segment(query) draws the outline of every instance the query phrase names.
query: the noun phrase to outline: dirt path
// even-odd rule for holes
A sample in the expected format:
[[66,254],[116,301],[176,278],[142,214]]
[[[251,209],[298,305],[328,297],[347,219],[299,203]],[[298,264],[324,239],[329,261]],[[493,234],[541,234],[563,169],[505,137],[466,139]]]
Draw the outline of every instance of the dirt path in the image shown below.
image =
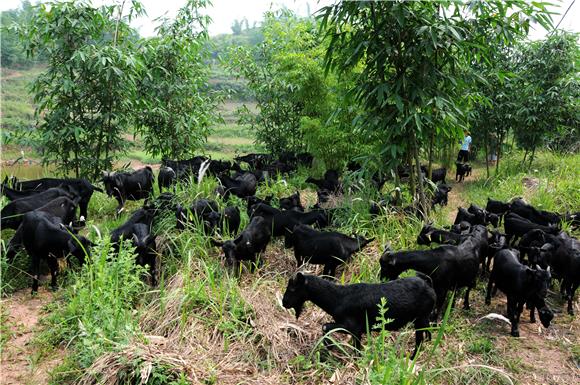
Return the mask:
[[7,80],[21,77],[22,75],[23,77],[23,73],[18,71],[12,70],[11,69],[9,73],[5,73],[8,71],[2,71],[1,74],[1,80]]
[[[457,208],[462,207],[467,208],[469,205],[463,193],[468,186],[483,175],[484,170],[474,168],[471,175],[462,182],[454,182],[455,175],[448,172],[447,181],[452,188],[448,195],[447,216],[448,221],[452,224],[454,222],[457,212]],[[453,171],[454,167],[450,170]],[[450,184],[449,181],[453,181]]]
[[53,293],[40,286],[37,296],[31,296],[29,288],[19,291],[0,301],[1,311],[8,316],[3,320],[2,333],[6,333],[6,341],[1,354],[0,385],[44,384],[48,383],[48,372],[62,361],[63,353],[58,351],[52,352],[50,357],[43,357],[41,353],[33,343],[39,320],[45,314],[43,307],[53,301]]

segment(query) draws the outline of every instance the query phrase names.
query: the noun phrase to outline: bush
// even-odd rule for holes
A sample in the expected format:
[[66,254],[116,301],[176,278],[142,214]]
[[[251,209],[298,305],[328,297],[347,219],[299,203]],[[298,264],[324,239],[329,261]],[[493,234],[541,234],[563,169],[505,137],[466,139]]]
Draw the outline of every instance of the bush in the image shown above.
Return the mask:
[[141,277],[144,273],[144,269],[136,265],[134,252],[129,241],[123,242],[117,254],[108,240],[101,240],[94,249],[80,273],[74,276],[70,285],[66,288],[61,300],[56,304],[56,308],[46,321],[50,326],[40,338],[52,344],[72,343],[73,351],[70,361],[80,368],[87,368],[104,352],[117,349],[127,343],[133,338],[140,335],[138,320],[134,313],[136,306],[143,294],[144,286]]

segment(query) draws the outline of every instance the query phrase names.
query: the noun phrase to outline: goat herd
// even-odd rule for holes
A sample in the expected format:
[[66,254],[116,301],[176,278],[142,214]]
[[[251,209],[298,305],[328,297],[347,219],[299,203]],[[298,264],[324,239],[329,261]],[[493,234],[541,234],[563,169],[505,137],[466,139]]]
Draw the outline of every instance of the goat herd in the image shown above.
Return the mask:
[[[336,213],[343,208],[323,208],[330,195],[342,193],[338,172],[329,169],[322,179],[307,178],[306,182],[318,186],[318,203],[305,212],[298,193],[277,200],[279,207],[272,207],[272,196],[262,199],[255,196],[259,184],[268,181],[270,175],[291,173],[300,165],[311,166],[312,158],[309,154],[282,157],[276,160],[265,154],[251,154],[236,158],[236,162],[216,161],[201,156],[182,161],[164,160],[158,175],[159,197],[152,199],[154,175],[149,166],[134,172],[105,172],[102,179],[104,190],[83,179],[62,179],[46,178],[30,181],[20,181],[13,177],[2,182],[2,192],[11,202],[5,205],[0,213],[1,227],[17,230],[6,248],[7,261],[12,261],[23,248],[31,258],[32,293],[37,292],[40,260],[47,260],[51,275],[51,286],[57,287],[58,259],[73,255],[82,263],[94,243],[77,233],[88,217],[88,204],[94,191],[104,192],[118,201],[117,213],[122,212],[126,200],[146,199],[144,206],[133,212],[127,221],[110,233],[112,243],[117,249],[121,239],[132,240],[138,265],[148,265],[152,284],[156,285],[157,248],[154,230],[158,218],[176,217],[176,229],[201,225],[212,245],[223,248],[226,266],[239,273],[241,261],[249,261],[252,269],[261,263],[259,256],[274,237],[284,237],[284,246],[293,249],[299,267],[305,262],[323,265],[324,278],[299,272],[290,279],[283,300],[283,307],[295,309],[296,318],[300,315],[305,301],[311,301],[333,317],[334,322],[323,325],[324,333],[334,330],[351,334],[357,347],[367,324],[374,324],[382,299],[386,299],[388,328],[394,331],[412,322],[416,331],[415,355],[425,336],[431,337],[428,328],[431,322],[437,322],[449,292],[465,288],[464,308],[470,308],[469,295],[479,277],[488,275],[486,304],[498,288],[507,295],[507,313],[514,336],[519,336],[518,323],[525,303],[530,310],[530,321],[535,323],[535,308],[543,325],[548,327],[554,315],[544,301],[552,278],[559,280],[561,292],[568,301],[568,313],[573,314],[573,296],[580,282],[580,242],[561,230],[564,221],[572,228],[580,226],[580,214],[561,214],[539,210],[519,199],[506,203],[489,199],[485,209],[472,204],[468,209],[459,208],[454,225],[443,230],[426,223],[417,238],[418,245],[443,244],[438,247],[424,250],[394,251],[387,245],[379,261],[381,279],[389,279],[386,283],[340,285],[333,282],[336,269],[373,240],[359,236],[348,236],[338,232],[316,230],[336,223]],[[249,223],[240,233],[240,208],[230,205],[220,212],[217,202],[209,199],[198,199],[188,207],[180,206],[173,193],[161,191],[181,180],[201,180],[205,174],[216,176],[220,183],[215,192],[226,200],[232,194],[245,200]],[[431,203],[445,205],[450,188],[445,183],[446,169],[432,171],[433,182],[439,182]],[[401,203],[399,194],[371,206],[371,215],[380,214],[382,208],[395,209]],[[457,178],[461,181],[471,170],[470,165],[458,164]],[[374,174],[372,181],[379,190],[386,179]],[[218,234],[238,234],[233,240],[216,240]],[[415,270],[416,277],[398,278],[405,270]],[[247,163],[251,171],[243,171],[239,162]],[[504,221],[505,235],[496,229]],[[408,170],[398,169],[398,175],[403,178]],[[351,163],[347,167],[353,172],[359,166]],[[76,219],[77,206],[81,215]]]

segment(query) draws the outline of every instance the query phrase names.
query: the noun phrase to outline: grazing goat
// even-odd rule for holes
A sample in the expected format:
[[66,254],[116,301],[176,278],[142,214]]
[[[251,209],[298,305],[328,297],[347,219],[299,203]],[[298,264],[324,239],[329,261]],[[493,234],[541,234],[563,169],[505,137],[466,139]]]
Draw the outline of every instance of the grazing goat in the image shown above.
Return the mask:
[[187,214],[190,213],[204,226],[204,230],[208,233],[212,231],[219,223],[220,220],[218,204],[214,200],[198,199],[192,203],[189,209],[185,209],[180,205],[178,203],[176,210],[176,215],[177,219],[176,226],[177,229],[184,229],[186,224],[194,219]]
[[488,198],[485,210],[490,213],[496,214],[499,218],[498,222],[498,226],[501,222],[505,214],[511,209],[511,205],[510,203],[506,203]]
[[465,236],[463,235],[436,228],[431,225],[424,225],[417,239],[417,245],[428,245],[432,243],[444,244],[451,245],[458,245]]
[[392,321],[385,325],[388,330],[397,330],[409,323],[413,322],[416,331],[415,336],[415,349],[411,357],[415,357],[426,333],[430,339],[430,332],[425,330],[429,325],[429,318],[435,303],[435,295],[429,278],[418,272],[418,277],[404,278],[385,283],[375,284],[362,283],[346,285],[339,285],[315,276],[298,273],[290,279],[282,301],[284,308],[294,308],[297,319],[300,315],[305,302],[309,300],[333,317],[334,322],[324,324],[322,329],[324,334],[340,328],[353,336],[353,344],[356,348],[360,348],[360,340],[368,325],[375,325],[379,316],[379,305],[386,299],[386,311],[383,317]]
[[230,234],[235,234],[238,232],[241,221],[239,208],[236,206],[229,206],[224,209],[223,215],[222,213],[221,220],[222,228]]
[[[39,213],[50,221],[55,224],[60,224],[69,225],[74,221],[77,204],[79,199],[78,197],[73,201],[66,197],[60,197],[51,201],[45,205],[31,212]],[[7,246],[6,255],[8,261],[12,261],[20,248],[23,244],[23,240],[26,235],[21,224],[17,229]]]
[[456,182],[462,182],[466,176],[468,176],[471,174],[472,168],[469,164],[465,163],[456,162],[456,169],[457,167],[456,174],[456,179],[455,177]]
[[53,200],[60,197],[66,197],[70,199],[75,199],[75,197],[63,189],[59,188],[51,188],[30,196],[12,201],[2,208],[0,212],[0,227],[3,229],[7,228],[16,229],[19,227],[23,219],[23,215],[28,212],[35,210],[47,204]]
[[535,229],[539,229],[548,234],[557,234],[560,230],[556,227],[551,227],[540,225],[518,215],[512,212],[505,216],[504,222],[504,226],[506,234],[508,239],[508,243],[515,242],[515,240],[523,236],[530,231]]
[[570,315],[574,315],[573,302],[573,298],[577,289],[580,285],[580,242],[576,239],[563,232],[556,236],[549,236],[547,240],[549,244],[543,246],[540,252],[542,259],[545,259],[552,268],[555,276],[561,279],[561,291],[568,303],[567,311]]
[[[494,291],[494,286],[506,294],[507,300],[507,316],[511,323],[511,335],[515,337],[519,337],[519,320],[525,303],[531,301],[537,302],[537,298],[544,299],[546,295],[551,277],[549,269],[545,270],[540,268],[534,269],[524,265],[518,260],[517,252],[511,249],[502,249],[494,257],[494,265],[489,278],[485,301],[488,306],[491,302],[492,291]],[[540,313],[540,318],[545,327],[549,327],[549,321]]]
[[80,213],[80,221],[83,222],[88,218],[88,206],[91,198],[94,191],[103,192],[102,189],[91,184],[87,179],[79,178],[66,178],[62,179],[56,178],[43,178],[35,180],[23,181],[19,181],[14,177],[12,184],[16,190],[19,190],[23,193],[27,193],[32,194],[45,191],[51,188],[61,188],[80,198],[78,205]]
[[511,212],[529,220],[534,223],[545,226],[558,226],[561,224],[562,218],[558,213],[535,209],[534,207],[526,203],[521,199],[515,199],[511,204]]
[[279,203],[281,209],[286,210],[293,210],[302,212],[304,211],[304,207],[302,206],[300,197],[300,193],[297,191],[296,193],[291,195],[287,197],[280,198]]
[[304,213],[291,210],[287,211],[283,211],[264,204],[258,204],[253,207],[253,215],[261,216],[269,222],[272,229],[272,236],[287,236],[294,228],[297,224],[304,224],[311,225],[316,224],[320,227],[324,227],[328,226],[328,214],[324,211],[316,210]]
[[262,217],[258,216],[254,216],[248,225],[236,239],[223,242],[213,241],[214,246],[221,246],[225,255],[226,265],[230,267],[235,271],[238,271],[240,261],[247,260],[255,263],[257,255],[265,250],[271,238],[270,223]]
[[149,226],[143,223],[134,223],[131,229],[131,238],[132,244],[135,248],[137,265],[144,267],[148,265],[149,267],[149,271],[152,287],[157,285],[156,263],[157,259],[156,237],[151,234]]
[[103,172],[103,176],[102,180],[105,186],[105,191],[109,197],[113,197],[118,201],[117,214],[123,211],[126,200],[134,200],[149,199],[153,192],[154,175],[151,167],[147,166],[145,168],[132,172]]
[[484,222],[483,224],[487,225],[491,224],[493,227],[497,228],[499,223],[499,216],[495,214],[487,212],[487,211],[480,207],[472,203],[468,208],[467,211],[472,214],[476,215],[477,218],[484,218]]
[[75,256],[82,265],[85,260],[85,256],[89,251],[89,246],[93,245],[86,237],[72,235],[62,223],[55,223],[43,212],[32,211],[25,214],[21,224],[23,235],[22,242],[31,259],[30,275],[32,276],[32,293],[38,292],[38,280],[40,264],[41,259],[47,261],[51,274],[51,285],[54,290],[57,286],[58,263],[56,258],[63,258],[70,254]]
[[452,189],[451,187],[444,184],[441,184],[437,186],[437,190],[435,190],[434,195],[432,199],[432,208],[433,208],[438,204],[441,206],[447,206],[448,202],[448,194]]
[[446,179],[447,169],[445,168],[440,168],[432,170],[431,180],[435,183],[440,182],[441,182],[446,185],[445,177]]
[[158,178],[157,176],[158,182],[159,192],[161,193],[163,190],[163,188],[169,188],[175,183],[177,179],[177,175],[175,171],[170,167],[163,166],[159,169]]
[[429,250],[392,252],[387,246],[380,259],[381,279],[395,279],[403,272],[410,269],[419,271],[430,276],[433,281],[433,287],[437,295],[436,318],[439,315],[449,290],[455,290],[466,287],[464,308],[469,310],[469,294],[471,289],[475,287],[481,255],[487,247],[487,230],[482,226],[477,226],[471,234],[458,246],[445,245]]
[[351,258],[352,254],[360,250],[373,240],[358,236],[353,238],[337,232],[320,232],[307,225],[296,225],[293,230],[286,238],[286,246],[293,246],[298,266],[300,266],[305,262],[324,265],[323,275],[334,277],[337,268],[340,264],[345,263]]
[[467,222],[471,225],[485,225],[486,223],[485,214],[482,210],[474,213],[471,213],[467,210],[459,206],[458,211],[455,219],[454,224],[458,224],[462,222]]
[[233,178],[225,174],[221,174],[217,176],[218,179],[224,188],[223,198],[227,200],[229,197],[230,193],[241,198],[246,198],[255,195],[257,187],[257,180],[255,175],[249,172],[247,172],[237,176]]

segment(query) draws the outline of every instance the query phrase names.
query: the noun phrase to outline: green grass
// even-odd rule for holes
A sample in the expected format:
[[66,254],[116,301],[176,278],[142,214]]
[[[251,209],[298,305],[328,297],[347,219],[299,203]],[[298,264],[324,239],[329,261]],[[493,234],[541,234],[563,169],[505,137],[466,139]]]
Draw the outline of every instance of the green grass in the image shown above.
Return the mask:
[[[194,369],[199,382],[218,383],[224,381],[224,370],[234,363],[244,370],[257,370],[256,375],[286,383],[322,383],[338,372],[357,383],[400,383],[404,384],[457,383],[506,384],[522,375],[522,362],[499,346],[497,326],[472,323],[472,319],[487,310],[482,306],[484,283],[480,282],[473,295],[477,313],[457,309],[445,318],[445,325],[433,331],[433,341],[425,343],[422,352],[414,363],[407,356],[413,347],[414,333],[410,326],[397,334],[384,331],[367,336],[361,353],[355,356],[342,338],[335,341],[341,348],[329,353],[321,344],[320,313],[310,304],[298,321],[276,302],[295,266],[291,252],[285,251],[279,241],[274,241],[264,256],[264,264],[253,274],[245,270],[238,274],[225,269],[219,250],[213,247],[200,228],[193,225],[182,232],[174,229],[174,218],[169,214],[154,227],[160,241],[161,274],[159,287],[151,288],[142,284],[143,271],[134,267],[130,249],[113,258],[105,241],[99,241],[88,264],[64,273],[60,282],[63,287],[45,323],[45,331],[40,337],[40,346],[68,346],[66,360],[52,374],[52,383],[102,382],[118,375],[128,381],[138,381],[144,368],[151,367],[159,384],[187,383]],[[419,221],[393,214],[372,218],[368,214],[369,200],[377,198],[375,193],[364,190],[346,196],[333,226],[337,231],[377,238],[373,245],[357,255],[338,275],[340,283],[379,282],[377,259],[387,242],[394,249],[416,248],[415,239],[422,225]],[[508,169],[505,174],[488,181],[468,179],[464,184],[463,199],[483,204],[490,193],[496,199],[508,199],[513,190],[548,209],[562,209],[578,204],[573,188],[577,183],[576,156],[539,155],[536,175],[547,184],[529,192],[519,185],[529,173],[524,169]],[[140,206],[140,202],[129,202],[125,213],[119,219],[114,216],[115,201],[96,193],[90,203],[88,227],[82,232],[94,240],[98,239],[95,226],[103,236],[126,219],[131,211]],[[314,190],[303,181],[313,170],[300,169],[297,174],[260,187],[258,196],[274,195],[274,201],[299,189],[311,205],[315,200]],[[178,185],[177,201],[185,205],[200,197],[214,197],[215,179],[209,177],[201,184]],[[3,261],[2,278],[4,293],[30,284],[27,276],[19,276],[18,268]],[[432,213],[435,223],[446,224],[450,207]],[[237,197],[226,202],[216,198],[221,208],[233,204],[244,207]],[[23,254],[16,262],[26,272],[27,258]],[[564,348],[571,359],[577,359],[578,351]],[[165,338],[164,346],[157,346],[151,338]],[[242,208],[242,227],[250,220]],[[519,154],[511,154],[505,161],[513,163]],[[11,234],[3,231],[1,239],[6,240]],[[171,360],[176,353],[185,361]],[[288,323],[296,324],[297,329],[288,328]],[[550,192],[561,198],[550,198]]]
[[2,117],[0,127],[3,130],[14,130],[31,129],[34,122],[34,107],[32,103],[32,98],[29,93],[29,88],[32,82],[38,75],[42,71],[42,67],[33,67],[35,68],[24,70],[14,70],[2,69],[1,94],[1,100],[2,104],[1,113]]

